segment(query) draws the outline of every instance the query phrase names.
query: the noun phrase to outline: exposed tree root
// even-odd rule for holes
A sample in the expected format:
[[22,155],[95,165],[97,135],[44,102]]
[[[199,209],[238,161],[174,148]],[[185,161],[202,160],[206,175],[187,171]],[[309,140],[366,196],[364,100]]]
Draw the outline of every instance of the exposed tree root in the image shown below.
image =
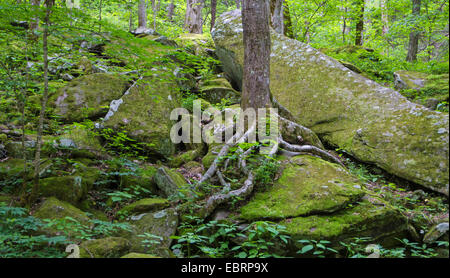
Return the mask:
[[[244,152],[239,146],[238,149],[238,167],[247,177],[242,187],[236,190],[230,191],[231,185],[225,181],[223,173],[219,168],[223,159],[228,153],[231,147],[246,141],[251,133],[255,131],[255,124],[241,136],[242,132],[238,132],[222,147],[215,160],[199,182],[199,184],[203,183],[210,179],[216,175],[223,188],[221,192],[213,195],[208,198],[201,211],[201,215],[205,217],[209,216],[217,207],[235,197],[246,198],[253,192],[254,184],[254,174],[247,167],[247,156],[254,150],[254,146]],[[291,157],[301,154],[309,154],[317,156],[323,159],[340,165],[345,167],[343,163],[336,157],[325,151],[318,137],[310,130],[298,124],[286,119],[279,117],[280,120],[293,126],[304,134],[311,140],[316,144],[314,145],[298,145],[292,144],[283,139],[282,135],[275,141],[268,141],[272,143],[270,151],[266,155],[272,157],[278,153]],[[303,136],[297,135],[297,141],[300,143],[304,142]],[[230,160],[226,159],[224,163],[225,170],[228,166]]]

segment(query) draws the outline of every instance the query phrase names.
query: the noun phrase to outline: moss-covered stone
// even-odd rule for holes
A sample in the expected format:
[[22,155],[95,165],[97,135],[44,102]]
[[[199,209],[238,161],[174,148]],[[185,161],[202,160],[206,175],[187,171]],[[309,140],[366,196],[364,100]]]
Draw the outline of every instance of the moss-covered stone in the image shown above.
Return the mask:
[[38,209],[34,212],[33,216],[42,219],[62,219],[66,217],[70,217],[78,221],[83,224],[87,224],[89,219],[87,215],[84,212],[67,202],[61,201],[54,197],[50,197],[45,199]]
[[[287,38],[272,31],[271,78],[271,92],[281,105],[288,109],[297,122],[313,130],[326,143],[340,148],[361,161],[375,165],[391,173],[424,186],[435,191],[448,195],[449,177],[449,114],[436,112],[409,101],[399,93],[389,88],[384,87],[352,71],[308,45]],[[238,84],[242,84],[242,67],[244,58],[243,37],[240,11],[233,11],[220,15],[212,35],[217,47],[216,52],[222,62],[224,70]]]
[[297,247],[301,245],[296,241],[305,239],[326,240],[335,242],[356,237],[369,237],[376,241],[391,236],[402,234],[407,230],[407,222],[405,217],[397,210],[379,200],[374,201],[372,197],[372,202],[367,199],[353,206],[330,215],[315,215],[304,217],[299,217],[285,220],[279,223],[285,226],[292,240]]
[[241,94],[237,91],[233,89],[229,82],[224,78],[218,78],[216,79],[209,80],[202,85],[200,89],[200,93],[202,94],[203,98],[210,102],[214,104],[221,103],[223,99],[228,101],[229,104],[235,104],[240,102],[240,98]]
[[121,257],[122,258],[135,258],[139,259],[143,258],[141,259],[148,258],[162,258],[160,257],[148,254],[140,253],[130,253],[126,255]]
[[66,201],[77,206],[81,200],[87,195],[88,189],[92,187],[92,179],[89,177],[85,178],[79,175],[75,176],[71,176],[51,177],[40,180],[39,192],[41,196],[50,197],[54,196],[63,201]]
[[206,49],[214,49],[215,47],[214,42],[209,34],[182,34],[175,40],[177,44],[187,49],[192,51],[194,54],[199,55],[206,55]]
[[70,140],[75,144],[72,156],[78,158],[89,158],[94,159],[100,156],[106,152],[102,145],[101,146],[100,138],[81,125],[74,125],[64,134],[60,136],[60,139]]
[[29,179],[32,177],[32,173],[31,169],[32,165],[29,163],[25,163],[23,159],[8,159],[8,160],[1,162],[0,163],[0,180],[5,180],[11,178],[16,178],[22,175],[26,165],[27,176]]
[[[170,247],[172,243],[172,239],[171,236],[175,235],[179,221],[177,212],[171,208],[152,213],[146,213],[139,215],[130,217],[129,222],[133,227],[131,232],[124,232],[123,236],[129,239],[132,245],[131,252],[145,253],[165,257],[171,257]],[[155,244],[150,246],[145,246],[142,241],[146,239],[138,235],[143,235],[146,233],[162,238],[159,244]]]
[[172,196],[177,194],[180,189],[187,183],[183,176],[174,169],[172,169],[162,166],[164,167],[160,167],[154,177],[155,182],[160,190],[163,192],[166,197]]
[[312,156],[303,155],[292,158],[287,164],[282,175],[268,191],[256,194],[247,205],[241,209],[241,218],[251,221],[261,219],[283,219],[306,215],[332,213],[346,207],[349,204],[356,202],[365,195],[365,193],[357,178],[353,177],[342,167]]
[[152,193],[156,193],[157,192],[157,188],[156,184],[154,180],[154,177],[157,171],[157,166],[149,165],[145,165],[141,167],[136,171],[135,175],[128,175],[122,176],[122,183],[121,183],[123,188],[130,188],[134,186],[139,186],[148,190],[152,192]]
[[169,166],[176,168],[181,166],[183,164],[196,159],[202,155],[203,154],[204,144],[198,144],[198,146],[196,149],[190,150],[187,151],[177,155],[177,156],[171,158],[170,163],[169,161]]
[[83,242],[80,246],[80,258],[119,258],[130,251],[131,243],[127,239],[118,237],[106,237],[108,238],[97,239]]
[[81,121],[86,118],[95,119],[103,116],[108,112],[107,108],[112,100],[119,99],[125,91],[128,85],[128,81],[124,76],[113,74],[98,73],[80,77],[71,81],[68,85],[61,89],[50,99],[50,103],[54,106],[56,114],[61,116],[67,122]]
[[224,145],[211,145],[210,144],[208,153],[203,157],[202,162],[202,163],[206,170],[207,169],[210,167],[216,158],[217,157],[217,153],[219,153],[223,146]]
[[147,199],[142,199],[138,201],[126,206],[120,210],[118,211],[120,212],[117,213],[126,215],[143,213],[156,211],[161,210],[168,207],[169,203],[167,199],[153,198],[145,198]]
[[[170,136],[170,131],[174,122],[170,120],[170,115],[173,109],[181,107],[180,102],[181,98],[180,93],[176,91],[177,85],[168,76],[161,77],[156,74],[152,77],[148,77],[131,89],[129,94],[122,97],[122,102],[115,113],[104,123],[106,127],[127,132],[128,136],[140,143],[144,143],[143,148],[149,153],[156,156],[165,157],[169,157],[175,153],[175,146],[172,142]],[[161,72],[162,75],[167,74],[167,72]]]

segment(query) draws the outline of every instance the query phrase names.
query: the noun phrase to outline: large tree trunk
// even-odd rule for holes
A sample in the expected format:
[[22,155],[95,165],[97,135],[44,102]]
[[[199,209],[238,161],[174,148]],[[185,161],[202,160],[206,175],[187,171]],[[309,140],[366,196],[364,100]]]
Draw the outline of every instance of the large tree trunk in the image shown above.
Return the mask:
[[211,0],[211,24],[210,29],[211,31],[214,27],[216,19],[217,0]]
[[244,0],[242,14],[243,29],[244,51],[243,90],[241,104],[242,109],[253,108],[255,109],[268,107],[271,105],[270,98],[270,63],[271,43],[269,25],[270,12],[266,0]]
[[38,127],[37,134],[36,150],[34,162],[34,167],[33,186],[29,202],[30,205],[37,199],[39,190],[40,159],[41,151],[43,128],[45,114],[48,98],[49,87],[48,68],[48,39],[49,35],[50,15],[54,4],[54,0],[45,0],[46,12],[44,20],[43,43],[43,53],[44,71],[43,75],[44,79],[44,87],[42,100]]
[[284,34],[284,0],[270,0],[271,18],[271,25],[272,27],[276,32],[280,34]]
[[153,28],[156,32],[156,20],[157,12],[159,8],[157,5],[156,0],[151,0],[152,7],[153,23]]
[[358,0],[358,4],[357,11],[358,11],[357,16],[357,21],[355,33],[355,45],[358,46],[362,46],[363,44],[364,21],[365,4],[365,0]]
[[147,9],[146,0],[140,0],[138,10],[138,28],[147,28]]
[[187,0],[186,3],[187,3],[185,21],[185,28],[189,33],[193,33],[200,34],[203,32],[203,24],[202,13],[204,2],[204,0]]
[[[418,48],[420,32],[416,29],[418,29],[416,22],[410,34],[409,39],[409,43],[408,52],[406,60],[409,62],[412,62],[417,60]],[[416,17],[420,15],[421,4],[421,0],[412,0],[412,6],[413,4],[412,11],[413,15]]]

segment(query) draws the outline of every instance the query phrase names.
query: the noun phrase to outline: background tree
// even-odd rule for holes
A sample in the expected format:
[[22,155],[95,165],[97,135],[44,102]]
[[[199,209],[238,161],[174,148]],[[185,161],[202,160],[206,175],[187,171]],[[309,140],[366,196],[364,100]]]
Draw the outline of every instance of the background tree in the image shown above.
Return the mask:
[[355,39],[355,45],[360,46],[364,45],[363,44],[364,36],[364,22],[365,4],[365,0],[357,0],[357,8],[356,6],[357,11],[356,20]]
[[186,0],[186,6],[185,25],[185,29],[190,33],[195,33],[199,34],[203,33],[203,18],[202,13],[204,4],[204,0]]

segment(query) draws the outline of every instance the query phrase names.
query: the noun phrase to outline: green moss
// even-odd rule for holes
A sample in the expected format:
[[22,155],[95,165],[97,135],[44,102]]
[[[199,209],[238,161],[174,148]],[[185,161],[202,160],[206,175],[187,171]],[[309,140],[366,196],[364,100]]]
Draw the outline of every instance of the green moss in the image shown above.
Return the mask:
[[223,145],[211,145],[210,144],[208,153],[203,157],[202,162],[202,163],[206,170],[207,169],[210,167],[218,155],[214,153],[219,153]]
[[157,167],[155,166],[150,165],[146,165],[136,171],[136,175],[127,175],[122,177],[122,187],[125,188],[129,188],[135,186],[140,186],[154,193],[156,193],[156,184],[153,179],[157,171]]
[[148,254],[140,253],[130,253],[126,255],[121,257],[122,258],[139,258],[137,259],[144,258],[162,258],[160,257]]
[[126,206],[119,211],[119,214],[122,214],[126,215],[150,212],[161,210],[168,207],[169,203],[167,199],[153,198],[145,198],[147,199],[142,199],[138,201]]
[[1,135],[0,133],[0,144],[5,144],[7,142],[8,138],[6,134],[2,133]]
[[128,80],[124,77],[120,75],[114,74],[97,73],[80,77],[72,81],[66,86],[58,91],[49,101],[53,105],[56,114],[61,116],[67,122],[81,121],[87,118],[96,119],[105,115],[108,111],[108,107],[111,101],[120,98],[125,91],[128,85]]
[[165,167],[160,167],[154,177],[156,183],[159,188],[165,195],[167,197],[177,194],[181,188],[182,188],[186,185],[186,181],[182,175],[174,169],[172,169]]
[[203,144],[200,144],[197,149],[187,151],[172,158],[171,159],[169,165],[174,168],[179,167],[183,164],[194,160],[199,157],[203,154]]
[[373,201],[365,200],[354,206],[331,215],[316,215],[305,217],[300,217],[284,220],[279,224],[286,226],[287,232],[295,243],[298,240],[309,239],[337,241],[355,237],[370,237],[376,240],[388,236],[392,236],[406,231],[406,218],[398,211],[379,200],[370,199]]
[[81,176],[63,176],[61,177],[53,177],[42,179],[40,181],[39,191],[42,196],[49,197],[54,196],[61,200],[66,201],[72,204],[76,205],[85,197],[89,187],[93,186],[89,184],[92,180],[88,178],[84,178]]
[[[170,115],[173,109],[181,107],[180,103],[181,95],[175,90],[177,86],[169,79],[157,76],[147,78],[131,89],[130,93],[122,98],[124,102],[120,106],[118,110],[109,120],[105,122],[105,126],[117,130],[122,130],[126,132],[129,137],[141,143],[145,143],[144,149],[151,154],[168,157],[175,153],[175,147],[170,138],[170,133],[173,123],[170,119]],[[162,72],[160,74],[168,74]]]
[[124,255],[128,253],[131,247],[131,243],[127,239],[118,237],[106,237],[108,238],[97,239],[84,242],[80,245],[80,258],[119,258]]
[[33,216],[42,219],[62,219],[66,217],[70,217],[86,225],[89,219],[85,213],[79,209],[75,207],[69,203],[61,201],[54,197],[50,197],[46,198],[39,208],[34,212]]
[[356,178],[350,175],[344,168],[312,156],[297,156],[290,161],[284,170],[282,175],[268,191],[256,194],[249,203],[241,209],[241,218],[248,220],[269,219],[281,219],[305,215],[331,213],[340,210],[348,205],[357,201],[365,194]]

